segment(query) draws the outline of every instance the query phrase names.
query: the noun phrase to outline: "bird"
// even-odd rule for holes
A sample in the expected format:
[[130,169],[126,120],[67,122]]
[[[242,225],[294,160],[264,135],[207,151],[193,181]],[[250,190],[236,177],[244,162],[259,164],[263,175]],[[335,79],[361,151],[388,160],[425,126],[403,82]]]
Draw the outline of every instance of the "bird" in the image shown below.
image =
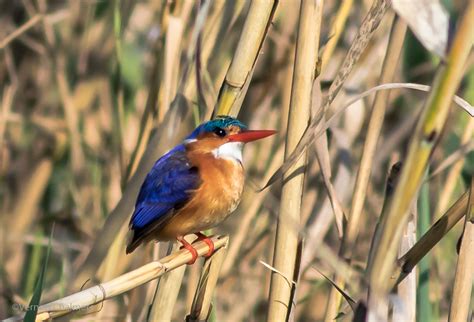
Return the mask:
[[219,116],[198,126],[183,141],[157,160],[143,182],[135,204],[135,208],[129,223],[129,238],[126,248],[126,254],[133,252],[139,245],[153,241],[177,241],[193,255],[188,264],[194,264],[198,255],[196,249],[183,238],[189,234],[194,234],[209,246],[209,251],[204,257],[210,257],[214,251],[214,245],[211,239],[201,232],[213,228],[225,220],[237,207],[240,201],[244,185],[244,171],[242,163],[242,153],[245,143],[261,139],[276,134],[275,130],[249,130],[247,126],[236,118],[228,116]]

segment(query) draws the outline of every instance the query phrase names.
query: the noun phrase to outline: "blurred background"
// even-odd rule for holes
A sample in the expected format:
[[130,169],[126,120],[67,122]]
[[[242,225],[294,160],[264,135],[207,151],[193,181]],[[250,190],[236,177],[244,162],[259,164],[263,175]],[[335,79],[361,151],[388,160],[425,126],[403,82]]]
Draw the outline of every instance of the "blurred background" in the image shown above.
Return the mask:
[[[168,245],[149,245],[126,257],[122,238],[104,246],[110,249],[107,257],[98,263],[92,277],[77,278],[92,246],[101,241],[105,219],[117,205],[153,134],[161,133],[155,158],[181,140],[194,126],[211,117],[222,84],[238,43],[249,6],[249,1],[133,1],[2,0],[0,4],[0,215],[1,253],[0,318],[16,314],[15,303],[27,305],[32,295],[37,277],[43,266],[53,225],[54,229],[43,289],[42,302],[47,302],[116,276],[165,255]],[[230,235],[230,245],[214,297],[213,312],[217,321],[262,321],[265,315],[271,273],[260,261],[271,263],[280,196],[280,181],[261,193],[256,192],[282,163],[290,97],[299,6],[295,0],[281,0],[258,57],[252,79],[238,118],[253,128],[278,129],[277,137],[247,146],[244,154],[247,184],[242,202],[234,215],[213,233]],[[314,149],[310,146],[301,223],[290,223],[306,240],[302,258],[302,273],[298,289],[296,318],[302,321],[322,321],[331,285],[314,268],[331,275],[333,271],[327,264],[328,256],[337,254],[340,241]],[[405,152],[426,93],[400,89],[392,90],[373,166],[357,244],[353,246],[353,267],[361,272],[365,264],[376,220],[382,208],[387,174],[390,168]],[[473,140],[474,122],[463,110],[453,105],[444,131],[430,163],[430,178],[425,185],[428,196],[427,224],[417,227],[421,235],[465,190],[474,172],[474,148],[459,149]],[[343,209],[348,212],[373,98],[372,94],[351,105],[330,128],[328,135],[332,182]],[[448,311],[457,254],[455,248],[463,225],[458,224],[431,252],[426,265],[429,278],[422,279],[428,290],[424,302],[434,320],[444,320]],[[394,13],[389,10],[333,105],[339,107],[357,94],[378,84]],[[156,286],[154,281],[89,310],[92,315],[75,315],[74,319],[123,321],[144,321]],[[408,30],[394,82],[412,82],[430,85],[439,62]],[[349,15],[333,53],[322,65],[321,83],[323,94],[334,78],[372,1],[358,0],[351,5]],[[189,310],[201,269],[198,264],[187,268],[172,319],[181,320]],[[320,54],[331,36],[330,24],[342,1],[328,0],[324,2]],[[458,94],[472,105],[474,101],[474,61],[472,53]],[[465,5],[464,1],[446,0],[442,3],[455,18]],[[203,22],[196,18],[204,6],[207,11]],[[125,237],[127,218],[117,236]],[[358,286],[349,283],[348,292],[357,292]],[[324,254],[318,253],[322,244],[328,246]]]

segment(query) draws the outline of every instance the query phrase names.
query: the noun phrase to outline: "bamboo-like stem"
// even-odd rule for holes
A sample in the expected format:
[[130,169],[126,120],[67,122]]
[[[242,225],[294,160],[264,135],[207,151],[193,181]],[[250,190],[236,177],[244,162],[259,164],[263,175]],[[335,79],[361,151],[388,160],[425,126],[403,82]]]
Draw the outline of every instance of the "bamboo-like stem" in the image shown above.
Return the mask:
[[[273,266],[280,274],[273,271],[271,275],[271,283],[267,321],[285,321],[290,315],[293,304],[291,298],[295,285],[287,281],[286,277],[295,280],[299,274],[295,269],[299,266],[296,262],[298,245],[301,241],[298,230],[287,223],[299,223],[306,159],[305,157],[296,162],[284,176],[280,207],[279,220],[277,226]],[[288,122],[288,129],[285,150],[285,157],[289,156],[298,143],[308,123],[310,116],[312,86],[315,76],[323,1],[303,0],[301,4],[295,55],[294,70]]]
[[217,250],[210,258],[206,259],[196,291],[190,314],[185,320],[191,322],[198,321],[207,321],[210,313],[212,297],[216,286],[221,268],[224,261],[227,250],[226,245]]
[[452,301],[451,302],[448,321],[453,322],[462,322],[468,320],[469,309],[472,296],[472,287],[474,276],[474,177],[472,177],[470,187],[468,204],[464,226],[456,269],[453,291]]
[[278,2],[277,0],[253,0],[250,6],[247,18],[243,27],[242,33],[233,58],[225,79],[222,85],[216,107],[217,115],[229,115],[236,116],[240,110],[240,106],[245,95],[249,83],[252,77],[253,70],[268,29],[271,24]]
[[404,224],[407,219],[407,211],[420,185],[428,160],[446,121],[451,101],[460,82],[463,74],[464,66],[468,56],[474,40],[474,35],[471,29],[471,23],[474,19],[474,2],[470,2],[469,6],[462,18],[461,23],[453,41],[446,63],[442,65],[438,71],[431,91],[410,144],[409,149],[399,182],[394,194],[394,198],[387,215],[387,219],[383,226],[383,232],[380,242],[376,247],[373,266],[370,270],[369,277],[371,288],[375,293],[384,294],[389,290],[390,278],[396,258],[396,252]]
[[[359,168],[357,174],[353,197],[349,215],[347,228],[345,232],[340,251],[341,256],[349,262],[351,261],[352,253],[352,248],[355,243],[359,233],[361,219],[366,197],[377,144],[384,119],[387,102],[389,97],[390,91],[381,91],[376,94],[373,104],[370,120],[368,125],[367,134],[363,149]],[[392,81],[395,74],[402,49],[407,28],[406,23],[397,17],[395,17],[393,22],[388,45],[383,65],[379,83],[387,83]],[[327,308],[325,321],[332,321],[336,315],[342,299],[341,294],[332,287]],[[336,284],[343,287],[346,281],[340,277],[336,277]]]
[[[57,300],[40,306],[38,309],[37,321],[42,321],[87,309],[93,305],[100,303],[105,300],[124,293],[132,289],[144,284],[165,274],[170,271],[187,264],[192,259],[192,255],[187,249],[183,249],[161,259],[161,260],[151,262],[139,268],[122,275],[109,281],[92,287]],[[228,236],[217,236],[212,238],[216,250],[226,247],[228,243]],[[209,247],[206,243],[199,241],[193,245],[199,256],[203,256],[209,252]],[[14,316],[5,321],[18,321],[22,320],[23,316]]]

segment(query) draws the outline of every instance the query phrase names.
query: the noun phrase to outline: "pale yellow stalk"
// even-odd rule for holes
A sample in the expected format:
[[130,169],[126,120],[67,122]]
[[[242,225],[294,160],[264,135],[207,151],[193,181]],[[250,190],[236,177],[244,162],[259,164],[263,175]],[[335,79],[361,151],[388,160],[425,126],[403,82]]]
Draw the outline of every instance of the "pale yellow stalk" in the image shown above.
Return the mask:
[[[292,297],[296,286],[287,279],[296,280],[299,273],[296,269],[299,265],[297,255],[299,245],[301,241],[298,230],[294,227],[293,223],[300,223],[300,211],[306,163],[306,156],[294,164],[284,175],[279,216],[277,227],[273,265],[275,271],[272,271],[269,304],[267,316],[267,321],[285,321],[290,315],[293,308]],[[316,65],[318,54],[320,29],[323,1],[302,0],[301,5],[294,65],[294,70],[288,122],[288,129],[285,150],[285,158],[291,154],[298,143],[309,121],[311,104],[313,82],[315,78]]]
[[[192,259],[192,255],[187,249],[183,249],[161,259],[161,260],[151,262],[139,268],[117,277],[109,281],[94,286],[49,303],[40,306],[38,309],[37,321],[44,321],[53,318],[76,312],[87,312],[87,309],[98,303],[124,293],[146,283],[163,275],[170,271],[187,264]],[[217,236],[212,238],[216,251],[228,245],[228,236]],[[193,244],[199,256],[203,256],[209,252],[209,246],[205,243],[201,241]],[[23,319],[23,316],[15,316],[6,320],[9,321],[19,321]]]
[[249,10],[235,53],[223,84],[221,90],[216,107],[217,115],[228,115],[237,116],[242,101],[245,96],[248,85],[252,77],[253,70],[268,29],[272,21],[274,10],[275,12],[278,1],[272,0],[254,0],[251,4]]
[[453,290],[452,300],[451,302],[448,321],[453,322],[463,322],[468,320],[469,310],[472,297],[472,288],[474,276],[474,178],[472,176],[467,210],[465,218],[464,228],[460,245]]

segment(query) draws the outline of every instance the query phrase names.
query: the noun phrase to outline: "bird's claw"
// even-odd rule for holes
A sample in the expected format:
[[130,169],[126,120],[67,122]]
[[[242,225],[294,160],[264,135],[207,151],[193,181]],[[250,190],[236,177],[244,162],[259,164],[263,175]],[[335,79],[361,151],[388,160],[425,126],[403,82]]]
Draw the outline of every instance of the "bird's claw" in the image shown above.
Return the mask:
[[[183,250],[183,248],[187,250],[192,254],[192,259],[186,264],[190,265],[194,264],[198,256],[197,250],[189,243],[182,237],[176,239],[183,245],[179,248]],[[197,241],[202,241],[208,245],[209,249],[209,251],[202,257],[209,258],[213,254],[215,250],[215,246],[213,241],[207,236],[199,232],[194,234],[197,236]]]
[[186,264],[190,265],[194,264],[198,256],[197,250],[189,243],[183,238],[178,238],[178,241],[183,245],[179,248],[182,249],[184,249],[183,248],[187,250],[191,253],[192,257],[192,259]]
[[204,255],[202,255],[206,258],[209,258],[214,253],[215,249],[215,247],[213,241],[207,236],[199,232],[194,234],[198,237],[197,239],[198,241],[202,241],[208,245],[209,249],[208,253],[207,253]]

